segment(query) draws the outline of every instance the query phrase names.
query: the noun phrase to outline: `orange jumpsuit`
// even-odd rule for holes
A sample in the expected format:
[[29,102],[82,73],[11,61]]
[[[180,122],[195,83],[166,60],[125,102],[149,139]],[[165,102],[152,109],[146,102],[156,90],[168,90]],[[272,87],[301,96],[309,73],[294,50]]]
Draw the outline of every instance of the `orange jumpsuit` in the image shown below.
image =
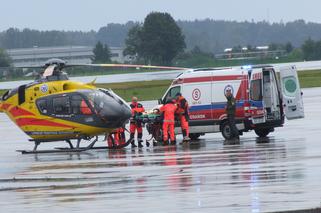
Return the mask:
[[175,126],[175,111],[177,110],[177,106],[173,103],[168,103],[166,104],[160,108],[160,111],[163,112],[164,116],[163,125],[163,138],[164,142],[167,142],[168,140],[168,130],[170,133],[170,138],[171,142],[177,141],[175,139],[175,134],[174,130]]
[[189,109],[188,103],[184,97],[183,96],[179,96],[177,102],[178,107],[176,113],[178,116],[180,123],[184,138],[189,136],[189,116],[188,107]]
[[141,141],[142,139],[142,135],[143,131],[142,127],[142,123],[138,122],[133,119],[136,114],[139,113],[143,113],[145,110],[142,104],[133,102],[130,105],[132,113],[132,118],[130,122],[130,134],[131,139],[133,139],[136,131],[137,129],[138,136],[137,134],[138,141]]
[[108,146],[109,147],[113,147],[114,145],[118,146],[122,145],[126,143],[125,135],[124,132],[125,134],[124,128],[119,128],[117,129],[109,135],[107,140]]
[[91,115],[92,113],[92,112],[85,100],[83,99],[81,102],[81,107],[80,105],[81,112],[82,114],[87,115]]

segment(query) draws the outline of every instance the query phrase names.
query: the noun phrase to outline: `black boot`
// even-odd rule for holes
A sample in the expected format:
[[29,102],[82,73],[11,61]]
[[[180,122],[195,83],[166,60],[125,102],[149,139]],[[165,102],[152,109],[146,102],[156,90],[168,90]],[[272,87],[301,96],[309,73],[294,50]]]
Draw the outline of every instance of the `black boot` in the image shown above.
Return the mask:
[[134,148],[138,147],[136,146],[135,143],[134,139],[131,143],[131,147]]
[[138,133],[137,139],[138,143],[138,147],[141,148],[143,147],[142,143],[143,143],[142,137],[142,133]]
[[131,145],[132,148],[136,148],[137,146],[135,144],[134,133],[131,133],[130,136],[130,140],[129,138]]
[[183,138],[185,138],[187,136],[186,131],[187,130],[182,130]]
[[177,141],[176,143],[176,140],[172,140],[174,141],[171,141],[171,145],[176,145]]
[[164,141],[163,142],[163,146],[167,146],[169,142],[168,141],[168,140]]
[[150,145],[150,144],[147,140],[146,142],[146,147],[149,147]]
[[142,133],[138,133],[137,138],[138,141],[142,141],[143,135]]

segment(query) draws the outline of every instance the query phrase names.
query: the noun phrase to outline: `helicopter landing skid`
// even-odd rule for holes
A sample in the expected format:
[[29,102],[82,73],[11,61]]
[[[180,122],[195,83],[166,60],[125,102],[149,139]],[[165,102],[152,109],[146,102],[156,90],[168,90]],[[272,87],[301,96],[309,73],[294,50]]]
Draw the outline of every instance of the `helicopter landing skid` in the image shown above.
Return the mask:
[[32,150],[17,150],[17,152],[19,152],[22,154],[38,154],[57,153],[78,153],[90,150],[105,150],[120,149],[126,147],[130,144],[131,141],[129,140],[124,144],[120,145],[116,145],[111,147],[105,146],[100,146],[95,147],[96,142],[98,141],[98,137],[97,137],[86,147],[79,147],[80,141],[79,139],[77,142],[77,147],[74,147],[70,141],[70,140],[65,141],[68,143],[69,147],[58,147],[53,150],[37,150],[38,146],[44,141],[40,142],[41,141],[34,141],[35,143],[34,149]]
[[40,154],[57,153],[77,153],[89,150],[85,148],[72,148],[74,149],[66,148],[68,149],[56,150],[40,150],[36,151],[32,150],[17,150],[17,152],[20,152],[22,154]]

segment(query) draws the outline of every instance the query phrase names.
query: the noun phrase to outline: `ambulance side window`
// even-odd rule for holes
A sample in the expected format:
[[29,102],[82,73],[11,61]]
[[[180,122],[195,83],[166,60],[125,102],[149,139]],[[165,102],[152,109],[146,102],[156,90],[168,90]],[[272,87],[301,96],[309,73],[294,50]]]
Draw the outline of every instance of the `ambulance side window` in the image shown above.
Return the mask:
[[251,100],[257,101],[261,101],[263,99],[262,90],[262,80],[260,79],[256,80],[252,80],[251,82],[251,86],[250,89],[251,87],[250,94]]
[[168,101],[168,99],[173,98],[175,98],[176,94],[181,92],[181,88],[180,86],[176,86],[176,87],[171,88],[166,95],[163,101],[164,102]]

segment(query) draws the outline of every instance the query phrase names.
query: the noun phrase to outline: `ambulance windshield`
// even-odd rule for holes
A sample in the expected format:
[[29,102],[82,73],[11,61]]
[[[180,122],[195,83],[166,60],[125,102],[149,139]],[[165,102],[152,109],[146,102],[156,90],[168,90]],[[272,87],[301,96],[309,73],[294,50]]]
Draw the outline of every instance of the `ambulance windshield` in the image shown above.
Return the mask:
[[170,99],[171,99],[176,97],[176,94],[181,92],[181,88],[180,86],[176,86],[176,87],[171,88],[166,95],[163,101],[165,103]]

